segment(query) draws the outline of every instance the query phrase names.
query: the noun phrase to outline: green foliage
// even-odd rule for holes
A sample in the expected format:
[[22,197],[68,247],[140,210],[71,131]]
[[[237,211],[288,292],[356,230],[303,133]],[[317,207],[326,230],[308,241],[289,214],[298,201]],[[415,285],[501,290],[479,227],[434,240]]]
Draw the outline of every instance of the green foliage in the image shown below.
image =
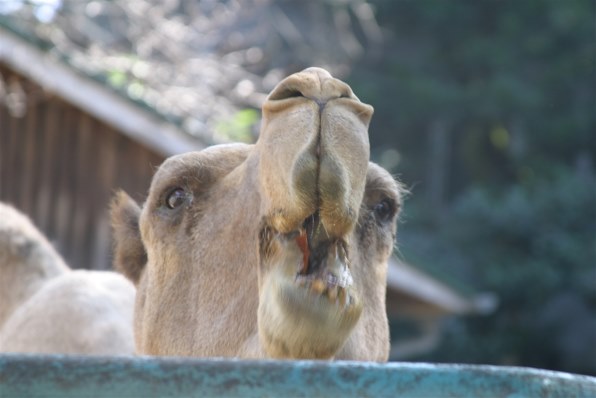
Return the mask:
[[564,368],[569,371],[593,374],[596,370],[596,324],[594,320],[596,305],[596,270],[594,266],[596,251],[596,208],[595,204],[596,182],[593,177],[578,176],[568,171],[562,172],[552,180],[544,180],[525,186],[516,185],[496,195],[480,188],[472,188],[454,201],[448,217],[441,222],[436,238],[449,245],[461,254],[460,258],[477,288],[497,293],[501,300],[499,311],[487,317],[455,321],[448,324],[446,340],[441,348],[432,356],[433,360],[452,360],[478,362],[512,363],[545,368]]
[[107,81],[111,86],[119,89],[123,87],[124,87],[127,82],[128,78],[126,72],[119,70],[111,70],[113,71],[108,71],[106,75],[107,77]]
[[[413,191],[405,206],[404,225],[400,228],[399,245],[407,260],[429,267],[478,291],[497,292],[501,305],[491,316],[447,320],[445,338],[439,349],[421,360],[513,364],[596,374],[596,185],[593,165],[596,155],[594,4],[591,0],[559,0],[407,1],[375,0],[376,13],[389,38],[382,58],[364,60],[356,66],[349,82],[361,99],[375,106],[371,135],[373,157],[396,173]],[[443,126],[444,137],[437,133],[436,126]]]
[[[467,184],[525,178],[524,170],[540,168],[540,173],[551,173],[550,161],[553,156],[565,163],[572,162],[579,146],[596,153],[596,141],[593,137],[596,114],[594,110],[594,60],[596,56],[593,37],[593,2],[585,0],[561,2],[556,0],[449,2],[430,0],[422,1],[375,1],[380,24],[392,32],[383,58],[366,60],[357,65],[350,82],[363,100],[373,103],[376,111],[371,130],[372,141],[380,147],[396,147],[403,155],[403,162],[397,170],[413,181],[422,181],[426,176],[427,161],[424,143],[429,141],[429,126],[440,119],[450,126],[450,139],[453,151],[449,177],[456,185],[449,188],[451,196]],[[495,127],[508,132],[510,139],[507,146],[494,145],[489,138]]]
[[219,121],[216,126],[215,136],[224,141],[232,141],[249,143],[253,143],[255,140],[255,133],[253,129],[257,122],[260,116],[259,112],[253,109],[244,109],[233,115],[231,119]]

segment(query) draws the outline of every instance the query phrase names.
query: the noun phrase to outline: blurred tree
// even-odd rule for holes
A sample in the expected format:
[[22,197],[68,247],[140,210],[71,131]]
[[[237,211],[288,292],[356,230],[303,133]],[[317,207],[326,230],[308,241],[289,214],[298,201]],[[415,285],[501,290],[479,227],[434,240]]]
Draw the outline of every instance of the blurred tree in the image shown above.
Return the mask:
[[[593,158],[596,148],[594,134],[594,3],[589,0],[575,0],[566,2],[535,0],[522,2],[493,0],[448,2],[429,0],[423,2],[378,0],[371,2],[376,5],[379,24],[387,30],[385,54],[381,59],[369,58],[357,64],[350,80],[361,97],[375,105],[376,112],[371,131],[372,139],[378,148],[397,148],[403,159],[398,170],[412,182],[428,181],[427,167],[434,168],[432,175],[436,174],[442,163],[428,158],[437,152],[437,145],[448,155],[450,169],[445,173],[447,196],[451,198],[467,186],[474,183],[496,186],[525,181],[534,175],[551,176],[561,162],[572,166],[584,153]],[[436,137],[445,134],[445,139]]]
[[379,53],[382,36],[371,7],[365,0],[330,0],[305,2],[300,0],[232,0],[228,1],[206,0],[185,1],[127,0],[93,1],[67,0],[0,0],[0,27],[11,30],[87,75],[107,84],[144,107],[155,112],[187,133],[209,143],[255,139],[252,129],[257,130],[254,110],[259,109],[267,93],[285,76],[309,66],[316,65],[325,67],[338,76],[347,74],[354,59]]
[[553,179],[543,179],[527,185],[516,185],[499,193],[492,193],[480,187],[470,189],[455,200],[434,238],[449,246],[450,250],[458,253],[458,263],[443,263],[444,267],[464,268],[472,285],[489,291],[498,292],[501,301],[499,310],[489,317],[452,320],[446,326],[447,336],[441,348],[429,358],[436,361],[467,361],[522,365],[594,374],[596,362],[596,270],[594,260],[596,249],[596,208],[594,199],[596,184],[591,176],[582,176],[567,170],[561,170]]
[[371,131],[372,152],[375,159],[399,175],[414,192],[406,207],[405,226],[400,233],[401,252],[440,272],[453,275],[472,286],[492,290],[501,296],[501,309],[491,317],[448,322],[448,338],[435,354],[422,359],[461,362],[486,362],[525,365],[596,374],[596,183],[593,164],[596,155],[595,68],[595,4],[592,0],[468,1],[446,2],[438,0],[408,1],[375,0],[376,14],[386,37],[384,56],[358,62],[349,80],[357,94],[376,108]]

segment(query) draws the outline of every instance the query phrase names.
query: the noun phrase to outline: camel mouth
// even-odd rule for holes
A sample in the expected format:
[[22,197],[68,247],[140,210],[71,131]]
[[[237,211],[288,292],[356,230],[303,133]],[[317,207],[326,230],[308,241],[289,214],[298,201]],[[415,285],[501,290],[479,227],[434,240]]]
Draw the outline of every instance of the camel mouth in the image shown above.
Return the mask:
[[[275,348],[279,342],[286,342],[279,348],[281,357],[308,358],[329,358],[341,347],[360,318],[363,308],[363,303],[356,281],[352,277],[348,248],[349,236],[339,236],[328,232],[317,211],[286,233],[281,233],[268,226],[262,230],[260,239],[261,251],[263,257],[262,269],[267,270],[262,279],[262,298],[259,305],[259,321],[262,326],[267,318],[271,321],[263,337]],[[288,354],[287,349],[291,342],[292,353]]]
[[318,211],[305,219],[301,228],[286,235],[286,240],[294,242],[302,254],[297,266],[294,282],[299,287],[307,290],[316,295],[326,296],[330,300],[338,303],[345,307],[350,305],[353,299],[349,291],[353,283],[353,279],[350,271],[346,239],[329,237],[320,219]]

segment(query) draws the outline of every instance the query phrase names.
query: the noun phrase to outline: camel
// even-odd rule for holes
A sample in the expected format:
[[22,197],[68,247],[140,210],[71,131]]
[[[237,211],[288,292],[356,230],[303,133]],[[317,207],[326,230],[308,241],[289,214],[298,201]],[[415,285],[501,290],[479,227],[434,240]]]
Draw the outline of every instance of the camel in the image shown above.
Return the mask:
[[104,271],[71,270],[52,246],[27,217],[11,206],[0,202],[0,352],[45,353],[111,355],[134,355],[134,343],[132,326],[135,290],[133,284],[119,273]]
[[264,102],[261,132],[256,144],[225,144],[168,158],[156,172],[142,208],[124,192],[117,193],[112,204],[112,222],[115,239],[115,268],[124,273],[138,287],[134,315],[134,333],[137,353],[150,355],[254,358],[388,360],[389,336],[385,305],[387,263],[396,237],[396,220],[401,204],[401,187],[386,170],[369,161],[368,127],[374,108],[359,101],[349,86],[320,68],[310,68],[286,78],[275,87]]

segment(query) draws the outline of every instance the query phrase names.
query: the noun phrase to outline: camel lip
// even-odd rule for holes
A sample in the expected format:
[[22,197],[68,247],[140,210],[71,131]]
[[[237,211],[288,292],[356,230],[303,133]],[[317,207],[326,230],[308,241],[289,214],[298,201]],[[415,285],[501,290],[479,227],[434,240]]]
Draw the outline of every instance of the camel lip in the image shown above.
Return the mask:
[[316,242],[316,246],[312,243],[310,239],[302,237],[309,233],[301,233],[295,240],[303,255],[302,262],[299,268],[298,275],[321,275],[327,270],[333,273],[337,273],[339,268],[347,267],[347,258],[340,242],[331,240],[321,241]]
[[301,225],[287,233],[274,233],[280,240],[296,248],[301,255],[297,262],[296,276],[297,280],[309,282],[315,280],[319,280],[327,286],[332,287],[349,287],[353,282],[350,270],[346,237],[330,237],[320,219],[319,210],[313,213],[305,218]]
[[350,286],[353,282],[349,269],[349,265],[345,241],[342,239],[322,239],[316,236],[317,234],[311,224],[312,216],[305,223],[303,228],[293,235],[293,240],[302,253],[302,258],[297,268],[296,279],[302,281],[311,282],[315,280],[321,280],[329,289],[336,286],[345,288]]
[[[314,271],[306,273],[297,272],[294,279],[294,286],[299,290],[304,292],[310,297],[323,297],[327,299],[322,301],[331,305],[335,305],[335,309],[348,310],[354,303],[354,299],[351,287],[353,283],[352,276],[346,264],[336,257],[327,260],[324,264]],[[304,268],[301,265],[300,269]],[[311,270],[315,267],[310,267]]]
[[[336,309],[348,310],[353,307],[358,300],[354,297],[353,285],[354,281],[350,269],[350,264],[348,259],[346,239],[342,237],[338,238],[329,238],[317,219],[317,215],[308,216],[300,227],[288,233],[279,233],[274,234],[293,255],[291,262],[285,264],[294,268],[295,272],[288,282],[296,289],[307,297],[317,298],[322,297],[326,298],[323,302],[334,305]],[[288,269],[291,275],[292,270]]]
[[319,218],[318,212],[315,212],[304,220],[301,227],[286,234],[280,234],[286,242],[293,242],[298,248],[302,254],[298,275],[320,274],[327,268],[328,262],[337,259],[344,265],[348,264],[347,247],[344,237],[336,238],[329,237]]
[[296,274],[295,280],[300,284],[308,283],[312,283],[316,280],[321,280],[326,286],[328,288],[336,287],[347,288],[351,286],[353,282],[351,275],[348,272],[338,276],[331,272],[327,271],[322,273],[318,275],[312,274]]

